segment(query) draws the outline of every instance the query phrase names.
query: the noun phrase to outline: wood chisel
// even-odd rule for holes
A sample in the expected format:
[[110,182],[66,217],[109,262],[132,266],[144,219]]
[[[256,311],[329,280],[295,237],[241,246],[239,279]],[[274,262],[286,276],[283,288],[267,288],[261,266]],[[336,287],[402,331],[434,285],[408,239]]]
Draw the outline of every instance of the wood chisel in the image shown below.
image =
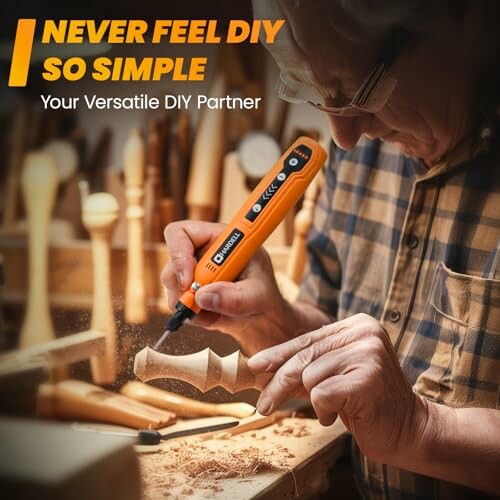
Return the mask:
[[203,255],[195,267],[194,280],[189,289],[182,294],[176,305],[176,311],[167,321],[165,331],[154,347],[155,351],[159,349],[165,339],[173,332],[177,331],[186,319],[192,319],[200,310],[195,301],[195,293],[203,286],[216,281],[234,281],[259,248],[298,200],[326,160],[326,152],[317,142],[307,137],[299,137],[286,151],[253,191],[231,221]]
[[240,422],[237,420],[236,420],[219,424],[211,425],[189,429],[187,429],[171,432],[164,434],[156,430],[150,429],[140,429],[136,432],[133,433],[129,432],[101,430],[90,427],[83,426],[77,423],[73,424],[73,428],[77,430],[93,432],[97,432],[102,434],[111,435],[122,437],[133,437],[137,439],[137,444],[146,445],[157,445],[163,440],[168,440],[195,435],[209,433],[219,432],[236,427]]

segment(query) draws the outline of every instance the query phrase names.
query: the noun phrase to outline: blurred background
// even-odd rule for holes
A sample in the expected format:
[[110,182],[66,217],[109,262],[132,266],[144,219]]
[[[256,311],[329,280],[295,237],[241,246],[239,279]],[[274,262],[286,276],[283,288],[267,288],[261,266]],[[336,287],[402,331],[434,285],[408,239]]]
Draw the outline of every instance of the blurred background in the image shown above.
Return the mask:
[[[96,316],[106,318],[101,328],[110,328],[116,336],[117,377],[110,387],[119,388],[130,376],[134,353],[157,339],[170,312],[158,277],[169,256],[161,235],[167,223],[186,218],[227,222],[255,185],[294,139],[303,133],[326,143],[328,136],[321,115],[302,106],[290,106],[273,95],[279,70],[261,44],[209,45],[198,44],[110,45],[103,54],[107,57],[208,57],[206,76],[203,82],[170,82],[168,77],[158,82],[97,82],[87,76],[77,82],[43,80],[35,41],[27,88],[9,88],[7,84],[13,40],[18,18],[37,18],[39,29],[44,19],[143,19],[152,24],[155,19],[217,19],[219,33],[224,34],[229,19],[252,20],[251,2],[218,0],[210,2],[190,0],[158,2],[88,1],[69,5],[51,1],[31,4],[10,1],[2,2],[0,21],[0,146],[1,150],[0,223],[0,256],[2,268],[0,287],[0,350],[6,351],[89,330]],[[83,94],[105,97],[129,97],[140,93],[159,98],[167,94],[220,97],[262,97],[258,109],[197,109],[193,101],[188,110],[88,110],[82,101]],[[163,346],[166,352],[183,355],[209,346],[221,355],[232,352],[239,346],[226,336],[186,326]],[[299,204],[266,243],[281,280],[297,282],[300,272],[286,272]],[[117,212],[112,205],[95,208],[111,218],[104,235],[92,220],[92,202],[86,220],[83,208],[88,197],[96,193],[110,193],[119,206]],[[217,389],[205,394],[182,382],[168,381],[157,383],[199,398],[226,400],[232,398],[226,391]],[[78,110],[43,110],[40,95],[50,94],[59,98],[80,97]],[[92,380],[88,359],[70,366],[71,376]],[[97,264],[90,236],[108,245]],[[50,55],[68,58],[68,46],[50,45]],[[112,316],[95,310],[111,295]],[[71,46],[71,55],[79,56],[80,45]],[[15,407],[17,403],[7,396],[3,405]],[[48,174],[28,175],[29,167]],[[109,255],[109,281],[106,277],[106,251]],[[96,54],[82,53],[82,57],[95,58]],[[243,396],[255,401],[254,392]],[[2,386],[12,390],[11,380]]]

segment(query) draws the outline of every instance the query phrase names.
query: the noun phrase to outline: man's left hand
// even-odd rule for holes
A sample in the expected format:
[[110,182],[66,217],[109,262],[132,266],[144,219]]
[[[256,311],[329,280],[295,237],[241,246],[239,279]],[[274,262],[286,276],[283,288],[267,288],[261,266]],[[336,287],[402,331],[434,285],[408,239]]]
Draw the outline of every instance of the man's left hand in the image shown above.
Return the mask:
[[249,367],[254,373],[275,372],[274,376],[260,396],[257,407],[260,413],[268,414],[305,388],[321,424],[330,425],[340,416],[346,426],[352,433],[362,451],[371,459],[387,463],[394,462],[398,453],[418,445],[419,438],[425,430],[428,414],[427,402],[414,393],[401,368],[387,333],[379,322],[366,314],[358,314],[349,318],[329,325],[258,353],[249,360]]

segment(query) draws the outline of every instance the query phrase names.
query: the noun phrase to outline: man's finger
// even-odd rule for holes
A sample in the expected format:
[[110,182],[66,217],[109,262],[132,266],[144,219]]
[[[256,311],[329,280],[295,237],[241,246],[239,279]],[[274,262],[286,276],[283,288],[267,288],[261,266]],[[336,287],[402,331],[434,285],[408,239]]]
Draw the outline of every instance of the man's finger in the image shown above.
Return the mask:
[[351,384],[349,380],[349,375],[338,375],[326,379],[312,389],[310,393],[311,403],[321,425],[328,426],[332,424],[336,419],[339,411],[342,411],[350,396],[350,390]]
[[251,279],[234,282],[216,282],[203,287],[195,294],[195,299],[198,306],[207,311],[217,312],[222,315],[230,317],[244,317],[254,314],[262,308],[262,299],[265,295],[259,291],[259,280]]
[[275,372],[288,360],[299,352],[312,346],[314,343],[331,335],[338,335],[350,326],[352,322],[352,317],[329,325],[326,325],[319,329],[299,336],[291,340],[273,347],[264,350],[256,354],[249,360],[248,365],[251,370],[256,373],[269,372]]
[[258,406],[260,412],[265,411],[269,412],[277,408],[303,387],[308,391],[324,379],[340,373],[348,367],[350,362],[348,350],[352,352],[352,348],[342,348],[338,351],[331,346],[336,342],[334,337],[329,336],[314,343],[309,347],[300,351],[282,365],[261,393]]
[[185,290],[191,283],[196,262],[195,255],[196,251],[212,241],[218,236],[224,227],[224,224],[201,222],[203,221],[179,221],[168,225],[165,229],[164,235],[175,275],[181,290]]

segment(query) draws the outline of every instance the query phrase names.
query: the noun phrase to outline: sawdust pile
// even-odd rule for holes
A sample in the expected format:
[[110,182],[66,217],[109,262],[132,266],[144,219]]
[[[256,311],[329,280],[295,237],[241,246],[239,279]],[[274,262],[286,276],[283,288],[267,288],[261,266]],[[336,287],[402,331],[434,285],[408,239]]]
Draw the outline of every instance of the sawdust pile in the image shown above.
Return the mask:
[[217,481],[221,479],[236,478],[244,478],[261,472],[283,470],[290,470],[285,459],[293,457],[287,449],[279,446],[271,453],[264,453],[259,449],[253,446],[246,446],[239,449],[220,449],[215,452],[203,444],[183,442],[166,447],[154,453],[140,456],[143,487],[143,500],[179,497],[190,495],[196,490],[205,490],[207,498],[222,490]]

